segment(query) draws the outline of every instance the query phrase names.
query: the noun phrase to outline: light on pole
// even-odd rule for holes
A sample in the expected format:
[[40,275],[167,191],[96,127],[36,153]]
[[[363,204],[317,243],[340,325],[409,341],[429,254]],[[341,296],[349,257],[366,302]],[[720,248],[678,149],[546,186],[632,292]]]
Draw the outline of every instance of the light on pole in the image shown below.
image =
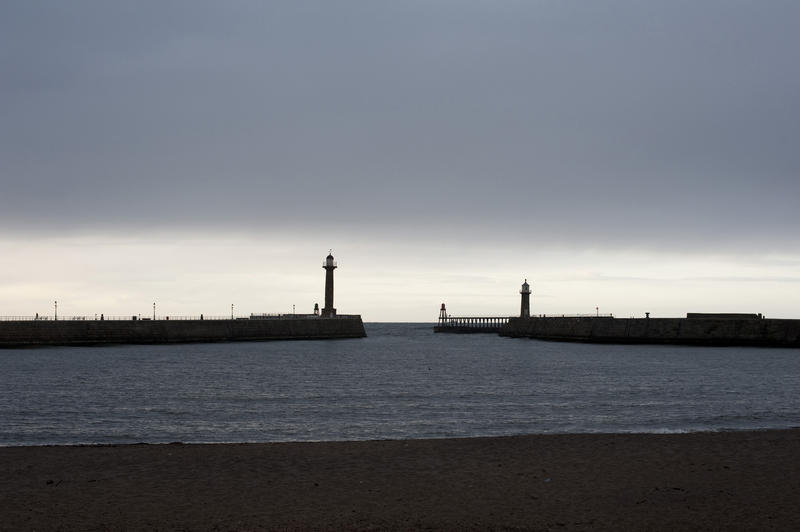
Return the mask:
[[231,304],[231,318],[233,321],[234,317],[234,304]]
[[293,304],[293,310],[292,314],[295,315],[295,304]]
[[57,301],[58,300],[54,301],[54,321],[57,320]]
[[153,319],[155,322],[156,318],[156,304],[154,301],[153,306]]
[[599,317],[599,307],[596,307],[596,316]]

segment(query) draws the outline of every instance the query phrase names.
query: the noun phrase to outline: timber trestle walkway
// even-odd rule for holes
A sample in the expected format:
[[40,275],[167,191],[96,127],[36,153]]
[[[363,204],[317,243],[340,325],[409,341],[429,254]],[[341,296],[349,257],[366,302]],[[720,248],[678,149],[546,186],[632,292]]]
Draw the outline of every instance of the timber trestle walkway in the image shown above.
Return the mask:
[[447,315],[445,304],[442,302],[438,323],[434,328],[434,332],[459,333],[499,333],[502,328],[507,324],[510,318],[505,316],[501,317],[473,316],[464,316],[458,317]]

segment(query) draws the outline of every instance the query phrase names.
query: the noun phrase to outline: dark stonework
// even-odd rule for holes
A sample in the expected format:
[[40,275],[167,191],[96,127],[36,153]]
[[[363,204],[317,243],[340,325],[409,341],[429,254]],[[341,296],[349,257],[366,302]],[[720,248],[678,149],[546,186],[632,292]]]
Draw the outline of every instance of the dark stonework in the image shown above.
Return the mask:
[[500,332],[500,336],[517,337],[528,337],[542,340],[634,344],[672,344],[726,346],[800,347],[800,320],[774,319],[689,318],[636,318],[588,317],[534,317],[530,318],[511,318],[508,323]]
[[317,339],[358,338],[367,336],[360,315],[351,315],[325,319],[314,317],[286,317],[267,319],[203,320],[140,320],[12,321],[0,322],[0,347],[60,345],[148,344],[203,342],[283,340],[298,339],[304,340]]

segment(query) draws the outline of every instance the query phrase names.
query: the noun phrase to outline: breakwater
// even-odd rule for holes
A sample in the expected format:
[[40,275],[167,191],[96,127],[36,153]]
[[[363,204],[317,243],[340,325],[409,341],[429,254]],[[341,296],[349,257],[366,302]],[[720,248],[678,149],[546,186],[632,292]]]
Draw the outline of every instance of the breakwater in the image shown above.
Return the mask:
[[672,344],[725,346],[800,347],[800,320],[793,319],[723,318],[641,318],[583,317],[532,317],[528,318],[512,318],[500,331],[500,336],[513,337],[527,337],[545,340],[601,343],[640,344]]
[[224,319],[220,320],[202,319],[171,320],[167,319],[149,320],[136,319],[126,320],[28,320],[0,321],[0,347],[16,347],[58,345],[151,344],[204,342],[329,339],[366,337],[366,332],[360,315],[341,315],[326,318],[302,315],[289,315],[267,319]]

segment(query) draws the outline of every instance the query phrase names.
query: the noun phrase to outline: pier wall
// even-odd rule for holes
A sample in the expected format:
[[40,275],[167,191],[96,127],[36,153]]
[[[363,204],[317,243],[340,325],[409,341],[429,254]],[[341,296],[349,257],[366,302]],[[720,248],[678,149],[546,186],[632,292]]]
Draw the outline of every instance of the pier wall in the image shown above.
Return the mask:
[[279,319],[183,320],[123,320],[27,321],[0,321],[0,347],[10,347],[56,345],[148,344],[203,342],[327,339],[365,337],[366,333],[360,316],[343,316],[332,318],[301,318],[283,317]]
[[666,318],[559,317],[534,317],[530,318],[512,318],[500,332],[500,336],[515,337],[527,337],[546,340],[609,343],[673,344],[731,346],[736,345],[782,347],[800,347],[800,320],[776,319]]

